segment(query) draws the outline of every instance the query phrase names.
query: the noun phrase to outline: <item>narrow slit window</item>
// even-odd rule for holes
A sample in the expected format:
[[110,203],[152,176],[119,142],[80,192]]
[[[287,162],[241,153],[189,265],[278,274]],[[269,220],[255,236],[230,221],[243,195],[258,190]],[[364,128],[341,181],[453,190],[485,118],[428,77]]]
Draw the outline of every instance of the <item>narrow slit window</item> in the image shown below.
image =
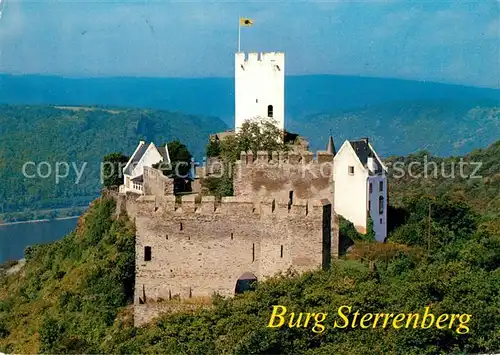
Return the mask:
[[150,246],[146,246],[144,249],[144,261],[151,261],[152,254],[151,249],[151,247]]
[[273,105],[268,105],[268,117],[272,118],[273,116]]
[[354,166],[349,166],[348,169],[348,174],[350,175],[354,175]]
[[383,214],[384,212],[384,199],[381,195],[381,197],[379,197],[379,214]]
[[234,236],[233,233],[230,234],[231,239],[232,241]]
[[371,194],[373,191],[373,186],[371,182],[369,184],[369,193]]
[[183,229],[183,224],[184,223],[180,222],[180,231],[184,230]]
[[383,181],[380,181],[379,184],[379,191],[382,192],[384,187]]
[[252,247],[252,262],[256,261],[255,260],[255,245],[253,242]]
[[280,257],[283,258],[283,252],[284,250],[283,245],[281,245],[280,250]]

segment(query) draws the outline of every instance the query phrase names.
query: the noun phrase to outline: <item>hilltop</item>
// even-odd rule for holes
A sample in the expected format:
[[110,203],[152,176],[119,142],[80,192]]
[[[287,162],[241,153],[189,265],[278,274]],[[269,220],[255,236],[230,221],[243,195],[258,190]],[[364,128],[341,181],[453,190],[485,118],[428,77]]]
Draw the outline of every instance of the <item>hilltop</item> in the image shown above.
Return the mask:
[[[464,154],[473,149],[492,143],[500,134],[498,113],[500,104],[500,90],[428,82],[383,78],[324,75],[307,75],[303,76],[286,76],[285,84],[286,129],[307,136],[314,149],[323,149],[330,129],[338,143],[345,139],[356,139],[361,134],[372,138],[377,150],[385,154],[404,155],[426,148],[438,155]],[[158,109],[219,117],[229,128],[234,126],[234,78],[143,78],[120,77],[106,78],[69,78],[29,75],[24,76],[0,75],[0,103],[40,105],[101,105]],[[426,140],[427,131],[431,133]]]
[[[116,218],[115,203],[111,197],[102,197],[95,201],[79,222],[76,230],[58,242],[26,249],[26,263],[18,273],[8,276],[0,275],[0,351],[12,353],[199,353],[210,354],[231,353],[235,354],[264,353],[323,354],[342,353],[356,354],[377,353],[474,353],[497,352],[500,347],[498,336],[500,298],[500,237],[498,225],[490,224],[500,218],[500,210],[486,208],[496,201],[500,185],[498,179],[500,156],[498,142],[485,149],[473,152],[463,159],[479,158],[485,162],[481,173],[485,182],[471,186],[467,180],[443,179],[412,181],[406,179],[392,180],[390,218],[397,218],[396,211],[409,213],[391,233],[387,244],[365,242],[357,240],[351,252],[335,263],[330,270],[280,275],[259,284],[257,290],[229,299],[213,298],[211,306],[163,316],[143,328],[133,328],[129,306],[134,277],[134,224],[125,217]],[[373,312],[409,313],[422,311],[428,305],[434,314],[472,314],[465,328],[428,329],[332,329],[332,318],[323,333],[315,333],[310,328],[266,328],[273,305],[284,305],[292,312],[327,312],[333,319],[340,305],[351,306],[362,313]],[[432,203],[432,219],[428,220],[427,187],[439,191]],[[432,226],[431,243],[426,240],[428,222]],[[445,194],[447,190],[464,192],[466,199],[455,193]],[[414,156],[394,158],[413,162]]]
[[[0,212],[46,209],[86,205],[99,194],[100,186],[100,162],[105,154],[120,151],[131,155],[140,140],[161,144],[174,139],[182,140],[195,155],[203,156],[206,138],[209,134],[226,129],[226,125],[217,118],[191,115],[159,110],[131,109],[111,107],[71,107],[0,105],[0,195]],[[47,162],[51,170],[50,176],[47,164],[43,164],[40,169],[41,175],[49,177],[24,178],[23,167],[26,162],[40,163]],[[68,176],[56,182],[54,173],[57,162],[69,164]],[[29,176],[33,176],[37,171],[35,166],[31,165],[24,169]],[[65,168],[61,166],[61,174],[65,173]]]

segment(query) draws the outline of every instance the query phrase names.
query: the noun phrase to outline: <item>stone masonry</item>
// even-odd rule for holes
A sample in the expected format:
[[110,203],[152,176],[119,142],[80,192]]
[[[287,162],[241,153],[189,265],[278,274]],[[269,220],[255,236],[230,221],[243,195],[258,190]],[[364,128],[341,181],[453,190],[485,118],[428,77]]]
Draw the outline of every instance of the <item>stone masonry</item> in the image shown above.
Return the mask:
[[256,162],[250,153],[242,153],[234,177],[235,197],[225,197],[219,202],[213,196],[185,195],[180,200],[165,191],[168,182],[152,171],[145,172],[145,181],[152,177],[158,184],[145,189],[146,194],[135,198],[129,195],[119,195],[119,205],[136,223],[136,274],[134,304],[135,325],[139,326],[157,316],[171,299],[188,299],[214,295],[233,296],[239,277],[251,274],[259,281],[290,269],[300,272],[328,268],[332,258],[338,257],[338,220],[333,207],[333,182],[331,176],[333,156],[325,152],[319,152],[314,160],[312,153],[299,155],[270,154],[259,152]]

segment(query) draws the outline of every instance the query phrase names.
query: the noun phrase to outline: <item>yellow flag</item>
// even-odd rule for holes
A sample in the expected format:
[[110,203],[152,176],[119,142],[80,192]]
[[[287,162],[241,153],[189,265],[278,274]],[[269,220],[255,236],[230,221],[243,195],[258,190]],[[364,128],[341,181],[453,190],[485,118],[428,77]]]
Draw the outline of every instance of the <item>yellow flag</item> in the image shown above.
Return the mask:
[[253,24],[253,20],[248,18],[240,18],[240,26],[252,26]]

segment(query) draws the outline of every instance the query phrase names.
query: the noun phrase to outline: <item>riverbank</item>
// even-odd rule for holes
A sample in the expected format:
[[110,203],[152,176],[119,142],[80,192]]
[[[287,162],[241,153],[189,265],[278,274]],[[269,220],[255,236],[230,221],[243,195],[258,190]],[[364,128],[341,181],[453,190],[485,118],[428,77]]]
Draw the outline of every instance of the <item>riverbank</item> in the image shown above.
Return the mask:
[[46,219],[30,220],[24,221],[8,222],[4,223],[0,222],[0,227],[3,226],[14,225],[19,224],[34,223],[47,222],[61,220],[75,219],[80,217],[80,215],[76,216],[61,217],[52,219]]
[[52,209],[38,210],[19,212],[11,212],[0,214],[0,225],[9,225],[23,223],[33,223],[44,222],[63,219],[66,218],[74,218],[79,216],[83,214],[88,207],[88,205],[82,205],[73,207]]

